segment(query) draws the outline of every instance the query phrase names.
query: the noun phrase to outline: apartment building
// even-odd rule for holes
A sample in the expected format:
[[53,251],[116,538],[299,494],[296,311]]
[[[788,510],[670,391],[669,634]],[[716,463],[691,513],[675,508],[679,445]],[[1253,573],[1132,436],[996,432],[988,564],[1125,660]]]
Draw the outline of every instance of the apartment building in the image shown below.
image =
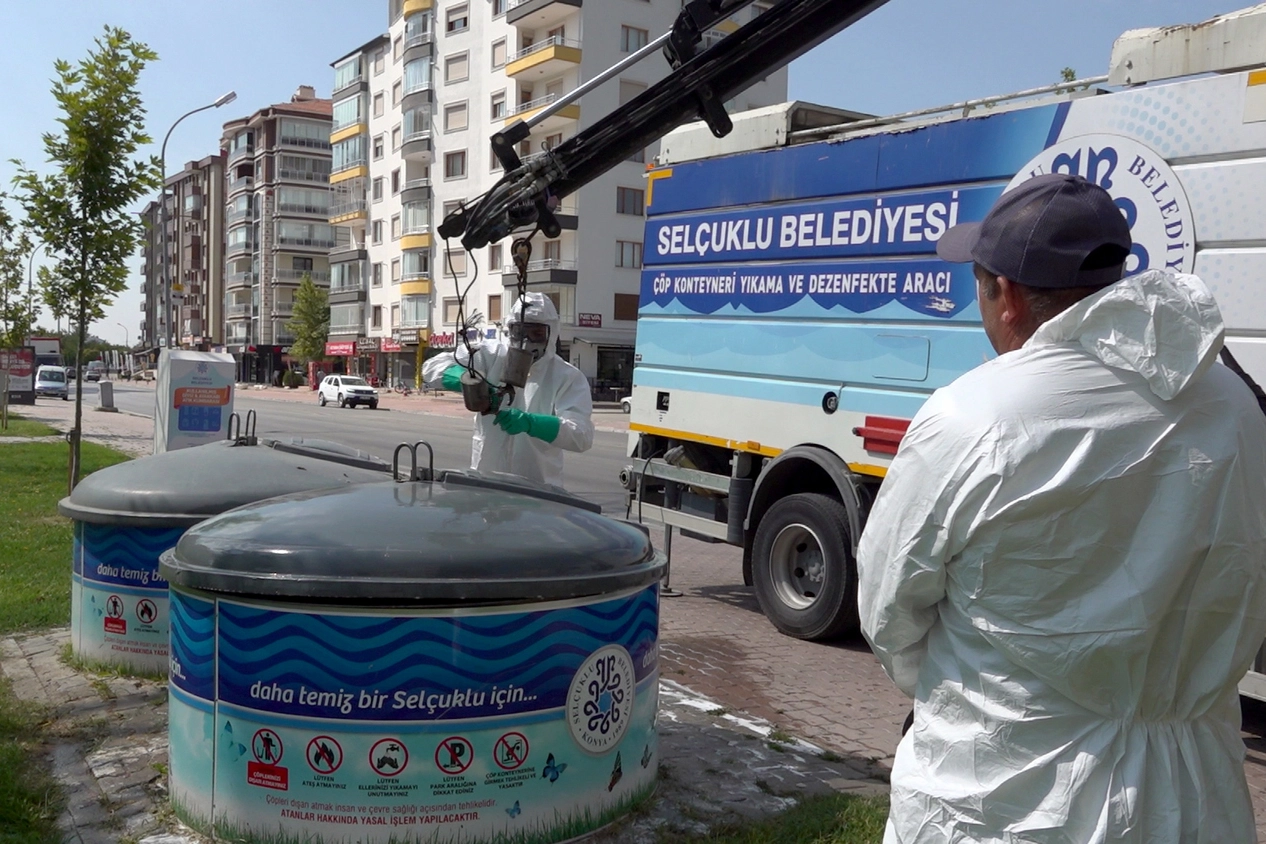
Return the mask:
[[179,172],[166,178],[166,276],[171,282],[171,305],[165,308],[165,296],[161,199],[148,204],[141,215],[147,227],[143,245],[142,322],[138,336],[145,349],[157,350],[171,343],[180,348],[208,351],[224,344],[224,295],[223,272],[225,159],[221,152],[187,164]]
[[[508,256],[508,239],[471,254],[434,236],[432,223],[491,188],[503,174],[489,144],[492,135],[519,119],[528,119],[670,28],[682,5],[675,0],[388,0],[388,33],[335,62],[335,206],[347,211],[330,219],[348,230],[349,255],[334,254],[332,265],[349,264],[346,279],[363,278],[364,305],[358,312],[351,290],[332,307],[331,351],[349,354],[352,370],[387,378],[411,378],[420,342],[432,349],[452,348],[456,340],[459,291],[469,312],[483,316],[482,332],[494,332],[517,294],[517,278]],[[563,200],[557,212],[564,231],[556,240],[536,236],[526,284],[551,298],[561,314],[560,353],[587,374],[599,398],[617,396],[631,384],[644,226],[645,166],[657,150],[651,147]],[[554,147],[657,82],[670,68],[656,54],[544,120],[519,147],[522,157]],[[788,72],[781,68],[726,105],[733,111],[785,101]],[[743,17],[762,13],[769,5],[758,3],[742,11]],[[743,21],[735,19],[722,28],[731,31]]]
[[312,86],[300,86],[289,102],[267,106],[249,116],[224,123],[221,143],[226,159],[224,215],[226,228],[224,262],[226,349],[237,358],[240,381],[267,382],[287,366],[291,333],[287,324],[293,314],[294,294],[305,274],[322,287],[330,283],[329,252],[341,243],[336,229],[329,224],[332,100],[317,98]]

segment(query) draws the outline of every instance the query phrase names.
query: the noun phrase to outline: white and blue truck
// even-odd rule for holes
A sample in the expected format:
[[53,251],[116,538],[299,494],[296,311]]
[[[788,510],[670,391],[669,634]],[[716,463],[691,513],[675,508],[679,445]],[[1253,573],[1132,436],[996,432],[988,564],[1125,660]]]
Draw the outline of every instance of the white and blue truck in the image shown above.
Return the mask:
[[[794,102],[734,117],[734,131],[720,139],[696,122],[667,135],[648,181],[642,288],[632,393],[630,464],[623,474],[634,514],[696,537],[743,547],[744,573],[768,619],[787,635],[819,640],[857,629],[855,552],[872,499],[911,419],[929,394],[994,355],[980,325],[971,266],[944,264],[935,255],[936,240],[955,222],[979,220],[1006,189],[1035,175],[1055,171],[1080,174],[1108,189],[1129,221],[1135,244],[1127,272],[1160,267],[1199,274],[1215,293],[1228,325],[1228,346],[1257,381],[1266,381],[1266,10],[1266,4],[1196,25],[1127,32],[1116,42],[1107,76],[894,117],[862,120]],[[1244,692],[1266,700],[1266,677],[1254,670],[1244,681]]]

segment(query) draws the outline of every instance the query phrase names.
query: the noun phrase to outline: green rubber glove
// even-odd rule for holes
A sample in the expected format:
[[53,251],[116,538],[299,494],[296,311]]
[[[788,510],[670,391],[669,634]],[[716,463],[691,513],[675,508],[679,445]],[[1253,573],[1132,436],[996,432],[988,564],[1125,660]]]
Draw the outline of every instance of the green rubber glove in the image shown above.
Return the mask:
[[494,423],[510,434],[524,433],[551,444],[558,436],[561,426],[561,420],[556,416],[530,413],[511,407],[498,412]]
[[455,392],[461,392],[461,377],[467,368],[457,364],[453,364],[446,369],[442,375],[441,381],[443,389]]

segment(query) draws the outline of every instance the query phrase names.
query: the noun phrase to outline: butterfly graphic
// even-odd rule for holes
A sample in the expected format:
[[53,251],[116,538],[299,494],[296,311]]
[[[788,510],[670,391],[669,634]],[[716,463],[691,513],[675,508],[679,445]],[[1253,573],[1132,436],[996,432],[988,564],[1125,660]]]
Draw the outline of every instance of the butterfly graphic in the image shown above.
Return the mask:
[[98,618],[102,617],[104,613],[101,607],[96,606],[95,595],[89,600],[93,606],[94,615]]
[[567,763],[556,764],[554,755],[551,752],[548,757],[542,773],[542,778],[548,778],[551,783],[556,782],[560,775],[567,769]]
[[646,768],[649,764],[653,755],[649,748],[649,743],[645,747],[641,760],[641,767]]
[[247,748],[235,739],[231,722],[226,720],[224,728],[221,733],[221,753],[225,755],[230,762],[235,761],[241,758],[246,754]]
[[516,800],[512,807],[505,810],[507,814],[512,818],[516,818],[521,812],[520,802]]
[[611,792],[622,777],[621,753],[617,750],[614,766],[612,770],[611,777],[608,787],[608,791]]

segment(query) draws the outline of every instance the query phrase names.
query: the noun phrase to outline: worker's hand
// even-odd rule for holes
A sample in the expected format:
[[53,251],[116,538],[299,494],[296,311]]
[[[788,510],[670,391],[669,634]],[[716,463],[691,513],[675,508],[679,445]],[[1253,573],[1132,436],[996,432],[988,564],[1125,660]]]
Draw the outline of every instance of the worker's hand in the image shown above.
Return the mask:
[[461,377],[467,368],[458,364],[454,364],[445,369],[442,374],[441,381],[443,389],[454,392],[462,392]]
[[495,424],[511,435],[524,433],[550,444],[557,438],[562,422],[557,416],[528,413],[517,408],[509,407],[497,413]]

